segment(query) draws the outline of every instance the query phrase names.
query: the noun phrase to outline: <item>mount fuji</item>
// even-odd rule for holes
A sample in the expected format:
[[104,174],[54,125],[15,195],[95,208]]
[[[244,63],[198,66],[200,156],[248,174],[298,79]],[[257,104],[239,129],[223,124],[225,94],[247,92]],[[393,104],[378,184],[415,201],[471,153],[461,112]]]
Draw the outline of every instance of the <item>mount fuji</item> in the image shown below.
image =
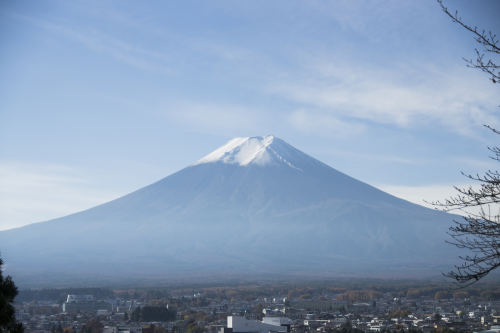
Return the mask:
[[447,229],[452,221],[453,216],[402,200],[346,175],[296,149],[279,138],[267,136],[236,138],[189,166],[157,182],[115,200],[78,213],[48,221],[0,232],[0,250],[9,271],[20,283],[32,284],[80,279],[103,281],[154,279],[218,278],[258,276],[394,276],[407,277],[437,275],[450,267],[457,257],[456,248],[445,243]]

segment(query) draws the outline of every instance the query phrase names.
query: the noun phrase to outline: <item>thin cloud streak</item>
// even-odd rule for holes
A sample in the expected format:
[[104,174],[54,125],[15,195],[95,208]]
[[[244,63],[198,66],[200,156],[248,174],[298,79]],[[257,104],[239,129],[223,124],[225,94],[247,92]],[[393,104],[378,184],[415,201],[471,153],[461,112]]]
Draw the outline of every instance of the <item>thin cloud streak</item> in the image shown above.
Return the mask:
[[180,102],[172,105],[163,107],[157,114],[181,126],[188,127],[190,130],[213,134],[220,133],[227,135],[242,136],[242,133],[247,133],[251,136],[269,129],[269,124],[266,120],[266,110],[262,110],[254,108],[241,106],[242,105],[221,104],[206,102]]
[[25,16],[15,13],[9,13],[9,16],[29,23],[58,35],[64,36],[69,39],[78,43],[95,52],[107,55],[120,62],[138,69],[153,72],[160,72],[166,74],[173,73],[170,64],[169,66],[170,59],[166,54],[141,47],[123,40],[92,29],[87,31],[74,29],[61,24],[57,24],[49,21]]
[[2,162],[0,166],[0,230],[4,230],[59,217],[80,211],[116,198],[121,194],[100,188],[94,184],[89,183],[86,178],[82,177],[77,170],[66,166],[41,164]]
[[366,128],[364,125],[356,122],[348,121],[344,121],[330,114],[315,110],[300,109],[292,112],[288,118],[289,123],[296,129],[302,133],[320,135],[324,137],[349,137],[362,134]]
[[[386,192],[398,197],[419,205],[425,206],[429,208],[436,208],[429,202],[442,201],[456,194],[456,192],[453,185],[433,184],[429,185],[415,186],[391,185],[378,185],[376,187]],[[460,186],[466,187],[471,184],[460,184]]]
[[497,92],[482,78],[472,74],[465,81],[462,75],[459,80],[451,74],[421,68],[428,78],[420,82],[405,78],[402,74],[391,71],[369,70],[352,70],[354,64],[347,64],[336,67],[325,66],[320,70],[303,75],[306,79],[291,79],[286,82],[277,82],[268,86],[268,92],[296,103],[300,103],[307,107],[316,109],[317,123],[321,124],[321,117],[341,117],[355,121],[367,121],[375,123],[392,125],[401,128],[415,127],[421,124],[437,121],[456,132],[465,135],[469,135],[471,126],[476,126],[486,123],[498,126],[498,120],[494,113],[498,110],[495,104]]
[[[416,186],[390,185],[378,185],[376,187],[395,196],[413,203],[433,209],[437,208],[431,203],[436,202],[444,202],[447,198],[455,197],[458,193],[453,186],[460,188],[467,188],[471,186],[476,189],[478,189],[477,184],[469,183],[464,183],[460,184],[449,185],[439,184],[435,184]],[[480,211],[479,206],[474,208],[471,208],[466,211],[459,210],[455,210],[448,212],[453,214],[465,216],[471,213],[474,214]]]

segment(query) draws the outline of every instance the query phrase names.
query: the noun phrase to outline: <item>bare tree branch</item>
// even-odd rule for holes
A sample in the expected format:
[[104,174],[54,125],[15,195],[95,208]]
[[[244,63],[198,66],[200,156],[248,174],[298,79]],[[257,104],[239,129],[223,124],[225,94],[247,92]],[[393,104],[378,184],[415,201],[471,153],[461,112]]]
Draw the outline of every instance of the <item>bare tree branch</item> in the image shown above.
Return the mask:
[[[452,240],[447,242],[461,249],[469,250],[470,254],[459,258],[464,262],[460,265],[456,265],[454,270],[444,274],[462,284],[468,284],[479,280],[500,266],[500,172],[489,170],[482,175],[478,174],[474,175],[464,174],[465,177],[478,183],[478,187],[455,187],[457,194],[443,201],[431,202],[435,207],[448,212],[453,211],[459,211],[466,214],[461,220],[455,220],[448,233]],[[498,161],[498,155],[500,147],[488,148],[496,155],[492,158]],[[500,134],[496,129],[486,126],[496,134]]]
[[[431,202],[436,208],[449,212],[458,211],[464,215],[463,219],[454,221],[454,225],[450,228],[448,233],[452,240],[447,242],[457,247],[468,250],[470,254],[460,257],[462,264],[456,265],[454,270],[444,274],[463,285],[469,285],[479,280],[500,266],[500,172],[496,170],[488,170],[481,174],[468,174],[462,173],[466,178],[476,183],[478,186],[460,187],[455,187],[457,194],[443,201]],[[499,41],[495,33],[465,23],[457,12],[453,13],[444,5],[443,0],[436,0],[444,13],[456,23],[471,33],[480,47],[475,48],[476,59],[464,59],[468,67],[478,69],[488,75],[490,80],[495,84],[500,82],[500,67],[498,63],[500,52]],[[492,154],[491,159],[500,163],[500,146],[495,145],[487,148]],[[500,135],[500,131],[488,125],[484,125],[494,133]]]
[[472,33],[475,40],[480,46],[481,50],[475,48],[476,60],[468,59],[464,59],[469,67],[478,69],[488,74],[492,83],[500,83],[500,67],[494,57],[498,57],[500,54],[500,48],[499,41],[496,34],[491,31],[481,30],[476,26],[472,26],[465,23],[455,10],[454,14],[450,12],[448,8],[444,5],[443,0],[437,0],[444,13],[450,17],[453,21]]

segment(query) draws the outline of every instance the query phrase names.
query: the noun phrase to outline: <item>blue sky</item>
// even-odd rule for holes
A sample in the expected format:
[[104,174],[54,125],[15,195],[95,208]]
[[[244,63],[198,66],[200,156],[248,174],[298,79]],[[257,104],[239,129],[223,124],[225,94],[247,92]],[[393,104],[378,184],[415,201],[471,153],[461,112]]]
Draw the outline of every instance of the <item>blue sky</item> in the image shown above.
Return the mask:
[[[341,171],[377,187],[416,202],[441,198],[452,192],[451,186],[467,183],[459,171],[474,172],[497,167],[489,158],[486,147],[496,143],[497,137],[483,128],[481,124],[500,125],[498,89],[484,74],[466,67],[462,57],[474,57],[474,38],[444,15],[435,1],[22,1],[2,1],[0,7],[0,230],[57,217],[102,203],[155,181],[188,165],[234,137],[272,134]],[[499,1],[446,1],[447,6],[458,11],[465,21],[500,33]]]

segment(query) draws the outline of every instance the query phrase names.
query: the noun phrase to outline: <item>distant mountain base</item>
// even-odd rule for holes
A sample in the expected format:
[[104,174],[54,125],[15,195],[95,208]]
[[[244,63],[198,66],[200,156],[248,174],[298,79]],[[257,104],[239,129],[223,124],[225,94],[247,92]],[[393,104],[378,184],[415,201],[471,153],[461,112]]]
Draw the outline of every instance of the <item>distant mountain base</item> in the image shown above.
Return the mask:
[[173,281],[193,281],[256,278],[260,279],[346,277],[415,278],[437,276],[457,263],[458,249],[444,242],[453,216],[404,201],[348,176],[305,154],[276,137],[236,138],[192,165],[155,183],[115,200],[82,212],[49,221],[0,232],[0,251],[6,263],[7,273],[12,274],[20,285],[102,285],[114,283],[155,283]]

